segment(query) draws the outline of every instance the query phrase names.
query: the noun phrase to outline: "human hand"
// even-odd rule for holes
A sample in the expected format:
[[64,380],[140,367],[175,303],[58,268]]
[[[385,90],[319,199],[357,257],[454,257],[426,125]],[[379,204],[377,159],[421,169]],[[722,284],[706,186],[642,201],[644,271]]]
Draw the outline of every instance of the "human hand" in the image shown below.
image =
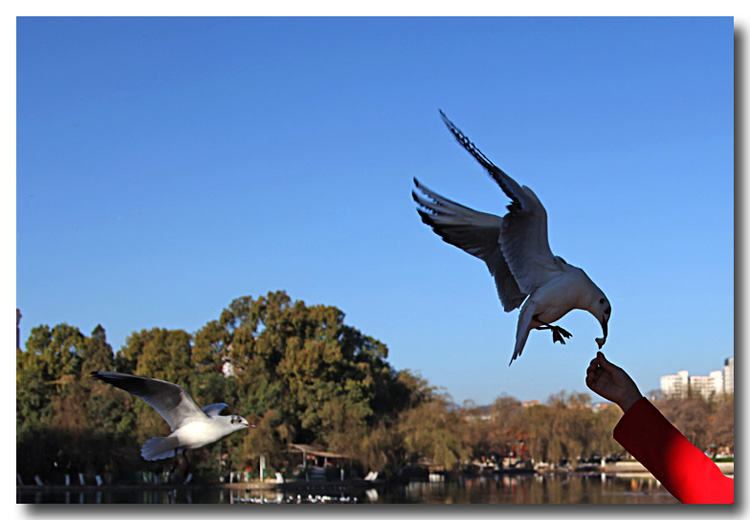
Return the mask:
[[596,357],[591,361],[586,373],[586,385],[593,391],[599,395],[617,404],[625,412],[637,401],[642,397],[642,396],[636,385],[627,373],[621,368],[609,362],[601,352],[598,352]]

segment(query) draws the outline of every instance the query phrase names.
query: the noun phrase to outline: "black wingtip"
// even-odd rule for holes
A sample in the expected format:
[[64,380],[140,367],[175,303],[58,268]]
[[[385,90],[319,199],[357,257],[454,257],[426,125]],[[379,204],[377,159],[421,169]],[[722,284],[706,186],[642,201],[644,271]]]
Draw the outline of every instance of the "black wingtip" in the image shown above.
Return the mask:
[[411,191],[413,200],[420,205],[424,205],[423,201],[420,199],[420,195],[425,195],[423,185],[414,176],[413,181],[416,188],[421,194],[414,190]]
[[507,185],[508,180],[503,177],[508,177],[506,173],[487,158],[465,134],[440,110],[440,113],[447,127],[459,144],[477,160],[487,171],[500,186],[506,194],[515,202],[517,202],[516,196],[511,193]]
[[454,128],[456,128],[454,124],[447,116],[442,110],[439,110],[439,113],[444,124],[446,124],[446,125],[452,132]]
[[441,234],[436,230],[434,221],[431,217],[431,215],[423,210],[418,208],[417,211],[421,218],[422,222],[428,225],[439,235]]
[[463,133],[441,110],[440,112],[443,122],[454,137],[466,150],[477,158],[481,163],[481,159],[476,155],[475,150],[478,151],[473,143]]

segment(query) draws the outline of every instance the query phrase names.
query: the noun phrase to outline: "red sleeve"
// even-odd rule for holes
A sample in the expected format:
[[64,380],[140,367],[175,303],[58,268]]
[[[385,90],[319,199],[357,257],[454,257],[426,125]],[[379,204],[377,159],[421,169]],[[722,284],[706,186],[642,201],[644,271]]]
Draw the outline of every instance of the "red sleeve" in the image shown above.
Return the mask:
[[651,472],[671,494],[683,503],[734,503],[734,479],[725,476],[714,462],[690,442],[644,397],[631,406],[618,423],[614,430],[613,436],[622,446]]

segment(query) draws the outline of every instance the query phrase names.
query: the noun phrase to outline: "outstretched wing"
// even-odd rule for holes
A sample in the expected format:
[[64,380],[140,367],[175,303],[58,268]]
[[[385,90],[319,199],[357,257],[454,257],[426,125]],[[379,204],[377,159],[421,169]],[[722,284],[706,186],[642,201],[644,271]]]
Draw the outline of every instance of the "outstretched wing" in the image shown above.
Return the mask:
[[445,242],[460,248],[470,254],[485,261],[494,279],[499,297],[506,313],[521,305],[527,294],[520,290],[503,256],[499,236],[502,225],[502,217],[477,211],[447,199],[424,186],[415,177],[414,182],[421,195],[413,190],[412,195],[419,206],[417,210],[423,222],[430,226]]
[[175,384],[161,380],[121,373],[100,371],[90,373],[93,377],[126,391],[142,399],[156,410],[169,425],[172,431],[176,430],[186,422],[207,417],[207,415],[197,404],[189,391]]
[[220,415],[221,411],[229,405],[222,403],[215,403],[217,404],[213,404],[203,407],[202,409],[207,415],[211,417]]
[[560,274],[564,267],[551,252],[548,241],[547,230],[547,214],[541,203],[532,190],[526,186],[521,186],[491,161],[440,111],[443,121],[459,143],[483,166],[512,202],[507,206],[509,213],[502,218],[499,231],[499,241],[503,257],[521,291],[530,294],[556,276]]

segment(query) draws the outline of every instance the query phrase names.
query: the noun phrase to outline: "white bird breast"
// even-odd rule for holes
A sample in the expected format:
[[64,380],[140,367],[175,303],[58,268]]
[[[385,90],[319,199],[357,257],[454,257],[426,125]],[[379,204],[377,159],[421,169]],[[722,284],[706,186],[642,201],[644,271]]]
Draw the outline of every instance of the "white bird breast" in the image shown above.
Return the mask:
[[195,449],[217,441],[235,431],[230,426],[223,421],[215,419],[210,419],[203,421],[194,421],[189,423],[174,431],[170,436],[177,438],[181,446],[187,449]]

